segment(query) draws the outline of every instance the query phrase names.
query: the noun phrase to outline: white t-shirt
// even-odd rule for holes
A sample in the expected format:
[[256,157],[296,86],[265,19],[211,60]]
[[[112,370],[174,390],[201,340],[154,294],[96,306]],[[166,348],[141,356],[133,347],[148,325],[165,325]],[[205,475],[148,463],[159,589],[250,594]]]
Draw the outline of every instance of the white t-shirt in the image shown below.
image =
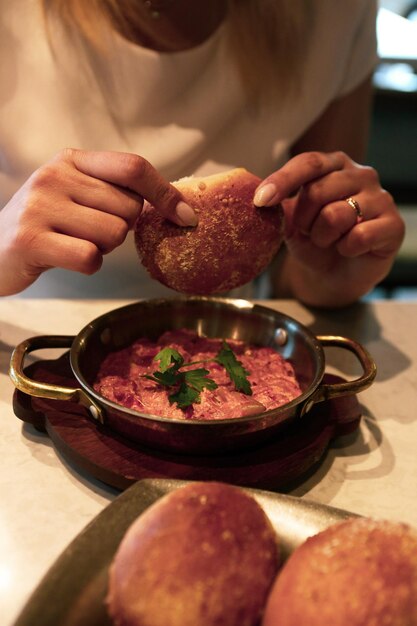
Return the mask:
[[[168,54],[151,51],[116,36],[111,50],[106,56],[97,54],[87,63],[65,37],[53,37],[54,49],[47,42],[38,0],[0,0],[0,207],[4,205],[33,171],[64,147],[97,150],[117,150],[137,153],[145,157],[170,181],[194,173],[204,175],[238,166],[244,167],[261,177],[270,174],[286,161],[289,148],[320,115],[330,102],[355,88],[372,70],[376,61],[376,3],[372,0],[322,0],[316,2],[311,47],[297,97],[278,100],[275,106],[257,111],[247,105],[234,65],[227,56],[224,31],[222,27],[206,42],[192,50]],[[71,297],[142,298],[174,293],[150,279],[138,262],[131,235],[122,246],[105,257],[102,269],[92,277],[57,269],[48,271],[20,295],[30,297]]]

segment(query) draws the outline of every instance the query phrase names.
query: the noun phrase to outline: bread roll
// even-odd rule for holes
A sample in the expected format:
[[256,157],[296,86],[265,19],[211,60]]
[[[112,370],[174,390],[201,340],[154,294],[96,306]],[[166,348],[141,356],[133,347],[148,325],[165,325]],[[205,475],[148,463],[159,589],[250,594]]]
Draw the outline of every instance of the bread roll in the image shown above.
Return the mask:
[[417,534],[404,524],[358,518],[353,518],[337,524],[309,539],[293,553],[277,577],[268,599],[262,626],[413,626],[417,626]]
[[253,205],[254,191],[262,180],[241,167],[223,173],[205,177],[187,177],[172,184],[180,190],[184,199],[198,214],[199,222],[196,227],[180,227],[164,218],[147,202],[135,225],[135,242],[140,259],[152,277],[168,287],[185,294],[206,295],[221,293],[249,282],[264,270],[277,252],[282,242],[282,210],[278,207],[258,208]]
[[118,626],[253,626],[259,624],[267,595],[278,569],[278,551],[275,533],[265,513],[253,498],[237,487],[215,482],[196,482],[169,493],[154,504],[133,523],[121,543],[110,570],[107,605],[114,624]]

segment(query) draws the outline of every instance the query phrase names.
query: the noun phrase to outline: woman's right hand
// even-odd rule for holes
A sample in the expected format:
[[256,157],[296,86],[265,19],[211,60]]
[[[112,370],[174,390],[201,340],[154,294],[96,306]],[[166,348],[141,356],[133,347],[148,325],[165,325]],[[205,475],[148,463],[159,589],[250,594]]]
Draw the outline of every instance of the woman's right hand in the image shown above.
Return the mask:
[[138,155],[118,152],[91,152],[72,149],[66,149],[34,172],[0,212],[0,295],[10,295],[20,292],[34,282],[43,271],[56,267],[93,275],[101,267],[103,256],[122,244],[142,208],[144,199],[148,200],[168,219],[182,226],[196,226],[197,217],[191,208],[183,202],[180,193],[160,176],[150,163]]

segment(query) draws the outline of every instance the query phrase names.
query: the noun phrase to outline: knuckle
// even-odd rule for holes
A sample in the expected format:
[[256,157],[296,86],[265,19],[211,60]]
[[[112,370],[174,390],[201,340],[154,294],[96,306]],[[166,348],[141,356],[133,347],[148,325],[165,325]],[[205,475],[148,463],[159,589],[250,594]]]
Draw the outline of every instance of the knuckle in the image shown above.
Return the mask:
[[312,239],[317,246],[321,247],[325,247],[340,238],[344,230],[344,224],[340,219],[340,215],[332,206],[324,207],[317,218],[311,232]]
[[97,272],[100,268],[102,264],[103,260],[102,255],[98,249],[93,243],[85,242],[82,248],[79,252],[78,257],[78,270],[82,273],[87,275],[91,275]]
[[342,161],[346,160],[347,156],[345,152],[341,150],[336,150],[331,153],[331,155],[334,159],[338,161]]
[[120,219],[113,227],[111,235],[111,240],[115,247],[122,244],[125,240],[128,233],[128,224],[124,220]]
[[130,227],[134,223],[140,212],[142,208],[143,204],[142,200],[131,197],[127,199],[125,208],[126,210],[126,219]]
[[113,250],[124,242],[128,233],[129,227],[126,221],[120,218],[114,218],[108,225],[106,229],[105,237],[103,237],[104,241],[101,242],[100,248],[105,254]]
[[374,167],[367,165],[363,165],[362,168],[368,181],[372,184],[376,185],[378,184],[379,186],[379,176],[377,172]]
[[362,250],[370,250],[372,245],[372,235],[366,227],[366,222],[362,222],[358,227],[353,230],[354,234],[354,238],[351,238],[354,240],[357,247]]
[[34,172],[29,179],[31,188],[34,189],[41,189],[57,187],[58,180],[64,183],[71,171],[71,163],[73,163],[75,153],[81,151],[70,148],[65,148],[59,152],[48,162],[43,165]]
[[334,207],[328,206],[321,211],[320,216],[324,226],[329,230],[334,231],[335,229],[339,230],[338,225],[340,220],[339,215],[337,211]]
[[307,152],[306,157],[307,163],[310,169],[314,172],[319,173],[322,171],[323,165],[323,154],[317,151],[313,151],[308,153]]
[[322,200],[323,195],[323,191],[326,187],[326,183],[322,179],[318,178],[316,180],[307,183],[303,185],[303,194],[307,198],[308,202],[315,204],[320,204]]
[[51,162],[43,166],[37,170],[33,173],[30,179],[30,186],[33,192],[40,191],[51,187],[56,185],[57,175],[57,168],[54,163]]
[[149,166],[149,164],[147,160],[140,156],[135,154],[125,154],[123,158],[123,166],[125,174],[129,179],[140,179],[144,177]]

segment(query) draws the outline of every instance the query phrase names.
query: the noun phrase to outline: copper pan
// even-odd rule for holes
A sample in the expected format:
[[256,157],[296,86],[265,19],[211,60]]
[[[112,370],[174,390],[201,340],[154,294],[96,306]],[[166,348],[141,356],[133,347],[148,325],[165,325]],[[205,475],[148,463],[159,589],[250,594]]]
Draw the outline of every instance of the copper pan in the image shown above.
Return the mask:
[[[268,440],[296,420],[306,420],[313,405],[335,397],[357,394],[370,386],[376,375],[376,365],[364,347],[350,339],[338,336],[316,336],[296,320],[280,312],[245,300],[201,297],[179,297],[140,301],[111,311],[93,320],[75,336],[38,336],[22,341],[13,352],[10,364],[10,377],[18,389],[32,396],[77,402],[86,407],[98,427],[104,427],[130,440],[149,447],[189,454],[211,454],[251,447]],[[278,408],[253,416],[211,421],[194,420],[190,421],[147,415],[120,406],[104,398],[92,388],[101,362],[109,352],[125,347],[141,336],[156,340],[165,330],[187,328],[209,337],[232,338],[255,344],[272,346],[293,364],[303,393],[296,399]],[[28,379],[23,370],[25,355],[35,350],[52,347],[70,348],[70,363],[78,385],[76,389],[56,386]],[[333,384],[324,384],[325,362],[324,348],[328,346],[334,346],[354,352],[363,369],[362,375],[354,380]]]

